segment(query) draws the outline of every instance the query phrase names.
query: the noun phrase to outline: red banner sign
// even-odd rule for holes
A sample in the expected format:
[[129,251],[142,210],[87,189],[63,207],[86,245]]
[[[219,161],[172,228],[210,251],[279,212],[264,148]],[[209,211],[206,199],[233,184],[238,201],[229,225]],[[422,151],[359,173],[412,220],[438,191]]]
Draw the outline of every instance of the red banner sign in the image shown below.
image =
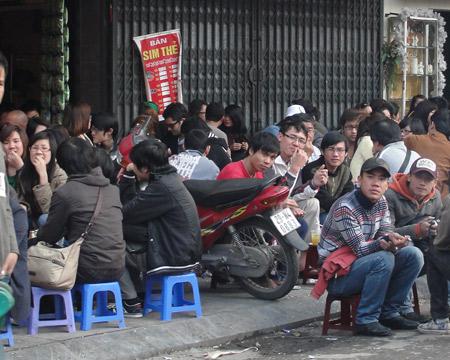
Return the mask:
[[178,29],[168,31],[140,36],[133,38],[140,52],[144,71],[146,92],[147,99],[156,103],[160,110],[160,114],[170,103],[178,101],[182,103],[181,78],[181,56],[182,50],[180,33]]

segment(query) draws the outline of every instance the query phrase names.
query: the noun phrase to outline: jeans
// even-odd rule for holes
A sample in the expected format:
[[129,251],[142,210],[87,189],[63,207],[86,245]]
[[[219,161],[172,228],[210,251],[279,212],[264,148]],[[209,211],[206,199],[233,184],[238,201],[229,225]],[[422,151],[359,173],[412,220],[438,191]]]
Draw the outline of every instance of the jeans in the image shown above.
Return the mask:
[[308,224],[306,222],[303,218],[297,218],[297,219],[301,226],[297,230],[298,235],[304,240],[306,237],[309,230]]
[[321,212],[319,216],[319,220],[321,225],[323,225],[328,215],[328,212]]
[[448,311],[449,307],[448,302],[448,280],[450,280],[450,252],[444,251],[439,251],[431,248],[427,255],[427,280],[430,293],[430,309],[431,315],[434,320],[448,318]]
[[[430,239],[425,238],[425,239],[414,241],[414,246],[415,246],[421,250],[424,255],[424,265],[421,270],[421,271],[418,276],[419,277],[425,275],[427,266],[427,257],[426,255],[429,250],[430,246],[429,247]],[[414,311],[412,304],[412,299],[413,295],[411,290],[408,294],[403,305],[402,305],[400,309],[400,313],[403,315],[410,313]]]
[[355,260],[351,267],[350,272],[345,276],[332,279],[329,281],[328,292],[333,295],[344,295],[348,296],[360,293],[360,302],[357,311],[355,323],[360,325],[372,323],[378,321],[380,317],[385,319],[394,318],[400,316],[399,310],[419,273],[424,263],[423,256],[420,250],[413,246],[407,246],[397,251],[396,255],[387,251],[379,251],[362,257]]
[[48,214],[46,213],[44,213],[40,215],[37,221],[38,226],[41,227],[46,223],[48,218]]
[[315,198],[309,198],[311,199],[300,200],[296,200],[299,206],[305,213],[302,219],[308,224],[308,229],[307,234],[303,238],[307,243],[311,243],[311,237],[310,235],[311,231],[320,232],[319,215],[320,210],[320,206],[319,201]]

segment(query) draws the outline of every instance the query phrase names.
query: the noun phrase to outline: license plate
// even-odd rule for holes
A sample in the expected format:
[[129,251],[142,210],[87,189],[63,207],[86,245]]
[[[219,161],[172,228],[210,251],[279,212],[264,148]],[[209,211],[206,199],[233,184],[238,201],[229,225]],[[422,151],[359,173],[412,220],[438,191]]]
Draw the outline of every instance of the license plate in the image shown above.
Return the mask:
[[283,236],[296,229],[301,226],[292,212],[290,208],[286,208],[269,217],[274,225],[280,233]]

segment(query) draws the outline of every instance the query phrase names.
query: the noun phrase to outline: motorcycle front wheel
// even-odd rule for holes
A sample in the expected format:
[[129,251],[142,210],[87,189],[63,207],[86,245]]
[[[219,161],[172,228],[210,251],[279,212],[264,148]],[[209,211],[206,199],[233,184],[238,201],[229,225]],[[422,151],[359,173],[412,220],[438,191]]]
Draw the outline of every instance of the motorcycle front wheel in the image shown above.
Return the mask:
[[289,293],[297,282],[298,276],[298,257],[294,248],[290,245],[285,240],[272,224],[265,220],[254,218],[235,226],[240,238],[241,243],[245,246],[257,248],[266,253],[269,259],[271,259],[268,270],[264,276],[258,278],[240,277],[242,287],[249,293],[257,298],[268,300],[273,300],[281,298]]

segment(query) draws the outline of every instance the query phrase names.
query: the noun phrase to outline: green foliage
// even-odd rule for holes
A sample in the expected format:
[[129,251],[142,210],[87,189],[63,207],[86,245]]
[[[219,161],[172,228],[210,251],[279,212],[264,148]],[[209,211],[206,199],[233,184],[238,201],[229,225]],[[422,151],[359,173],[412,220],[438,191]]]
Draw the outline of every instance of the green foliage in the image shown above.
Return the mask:
[[398,66],[400,66],[402,58],[402,44],[398,41],[394,39],[390,42],[386,41],[383,43],[381,56],[384,74],[385,83],[387,88],[388,89],[392,87],[394,81],[395,71]]

